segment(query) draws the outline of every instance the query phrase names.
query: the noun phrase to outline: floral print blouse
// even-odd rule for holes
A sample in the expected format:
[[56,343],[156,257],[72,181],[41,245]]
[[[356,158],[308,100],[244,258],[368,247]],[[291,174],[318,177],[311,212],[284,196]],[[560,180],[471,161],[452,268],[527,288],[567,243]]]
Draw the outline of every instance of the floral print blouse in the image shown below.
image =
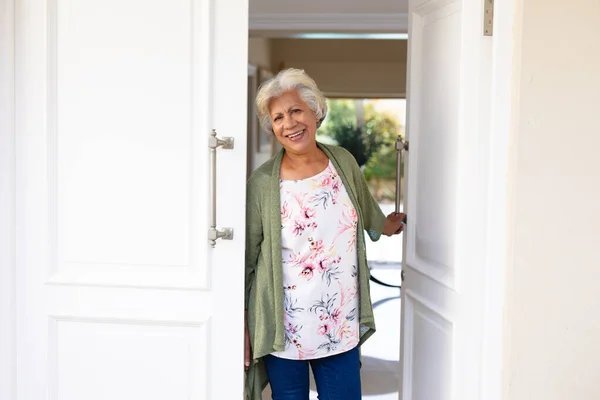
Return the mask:
[[315,176],[301,180],[280,180],[282,234],[282,249],[284,296],[285,351],[271,353],[275,356],[290,359],[316,359],[341,353],[353,349],[359,343],[359,306],[356,239],[357,227],[357,213],[331,160],[327,168]]

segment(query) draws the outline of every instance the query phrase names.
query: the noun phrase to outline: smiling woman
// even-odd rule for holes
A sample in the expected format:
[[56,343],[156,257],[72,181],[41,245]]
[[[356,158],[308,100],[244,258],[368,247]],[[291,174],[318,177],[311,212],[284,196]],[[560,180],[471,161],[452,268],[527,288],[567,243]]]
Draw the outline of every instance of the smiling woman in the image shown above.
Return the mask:
[[[316,147],[316,136],[317,126],[320,122],[312,111],[300,97],[297,91],[288,91],[271,101],[270,106],[270,115],[272,122],[272,130],[277,139],[286,149],[288,153],[295,156],[306,152],[312,147]],[[295,179],[302,179],[311,176],[311,171],[304,170],[302,171],[284,171],[290,173],[290,175],[298,175]],[[327,161],[324,155],[321,158],[322,164]],[[293,157],[286,157],[286,158],[293,162]]]
[[[328,159],[323,152],[317,150],[316,139],[316,133],[327,113],[327,105],[326,100],[314,81],[304,71],[297,69],[288,69],[279,73],[276,78],[269,80],[262,85],[257,96],[257,106],[260,122],[264,129],[273,133],[275,137],[285,150],[287,155],[282,159],[281,174],[282,179],[303,179],[314,175],[324,170],[328,163]],[[311,155],[311,159],[306,158]]]
[[[316,143],[316,133],[327,113],[326,100],[314,81],[300,69],[288,69],[262,85],[256,99],[259,120],[264,129],[271,132],[283,148],[276,156],[257,169],[250,178],[247,185],[246,246],[246,303],[247,317],[246,340],[247,393],[252,400],[259,400],[266,383],[270,381],[274,399],[309,399],[309,365],[313,369],[320,399],[361,400],[361,389],[358,348],[375,330],[368,281],[369,276],[364,239],[365,231],[374,242],[383,234],[388,236],[402,232],[403,215],[392,213],[386,218],[370,193],[356,160],[348,151],[340,147]],[[328,387],[328,393],[320,393],[323,387]]]

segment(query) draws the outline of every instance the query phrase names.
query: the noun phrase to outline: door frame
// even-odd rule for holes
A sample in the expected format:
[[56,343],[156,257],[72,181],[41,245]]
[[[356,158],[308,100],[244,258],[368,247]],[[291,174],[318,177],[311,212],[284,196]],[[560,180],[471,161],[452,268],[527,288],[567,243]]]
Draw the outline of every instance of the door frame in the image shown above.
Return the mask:
[[0,146],[0,324],[0,382],[0,399],[16,399],[16,258],[15,241],[16,237],[15,144],[15,52],[15,28],[14,24],[15,0],[0,0],[0,89]]
[[[501,400],[502,376],[504,287],[506,264],[510,256],[506,234],[506,224],[513,218],[510,209],[511,192],[509,186],[510,137],[515,128],[517,95],[520,54],[520,11],[522,0],[514,0],[506,2],[496,2],[493,43],[491,113],[491,132],[489,146],[488,195],[485,207],[487,222],[486,242],[484,323],[482,350],[482,378],[480,391],[482,400]],[[16,334],[17,330],[16,311],[17,270],[15,261],[16,213],[15,125],[15,40],[15,0],[0,0],[0,72],[0,108],[0,246],[0,292],[4,294],[0,300],[0,353],[7,356],[0,357],[0,398],[16,399]]]
[[507,237],[507,224],[514,218],[510,207],[513,195],[510,188],[511,174],[511,145],[510,140],[516,128],[515,123],[518,119],[517,110],[519,77],[520,73],[521,9],[523,0],[494,2],[494,28],[492,49],[491,78],[490,135],[488,145],[487,197],[485,208],[486,225],[485,244],[483,330],[481,357],[481,366],[480,398],[488,400],[502,400],[504,338],[503,334],[504,320],[503,316],[504,308],[505,278],[508,262],[511,256],[510,242]]

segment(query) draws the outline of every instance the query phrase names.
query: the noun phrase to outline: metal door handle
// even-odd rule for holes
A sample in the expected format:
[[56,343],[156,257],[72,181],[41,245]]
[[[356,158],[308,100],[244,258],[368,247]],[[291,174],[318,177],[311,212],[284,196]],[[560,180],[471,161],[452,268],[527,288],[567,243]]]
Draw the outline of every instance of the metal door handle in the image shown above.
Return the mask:
[[208,231],[208,238],[210,245],[214,248],[216,244],[216,240],[220,238],[224,240],[233,240],[233,228],[224,228],[220,230],[216,228],[216,206],[217,202],[216,195],[217,176],[216,167],[217,169],[216,151],[218,147],[222,147],[224,149],[234,149],[234,137],[225,137],[222,139],[216,138],[216,130],[213,129],[210,135],[208,147],[209,147],[210,165],[209,193],[210,197],[210,227]]
[[[395,213],[398,214],[400,213],[400,204],[402,192],[401,180],[402,172],[402,151],[404,150],[408,151],[408,142],[403,142],[402,137],[398,135],[396,143],[396,188],[395,209]],[[406,217],[404,221],[406,223]]]

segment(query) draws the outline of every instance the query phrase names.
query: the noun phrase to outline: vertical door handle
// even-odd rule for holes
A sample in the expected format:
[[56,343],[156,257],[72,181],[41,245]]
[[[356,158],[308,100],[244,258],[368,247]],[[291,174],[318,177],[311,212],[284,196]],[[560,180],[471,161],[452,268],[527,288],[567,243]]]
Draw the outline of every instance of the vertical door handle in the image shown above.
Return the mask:
[[[398,214],[400,213],[400,204],[402,193],[401,179],[402,173],[402,151],[404,150],[408,151],[408,142],[403,142],[402,137],[398,135],[396,143],[396,178],[395,209],[395,213]],[[406,217],[404,221],[406,223]]]
[[208,147],[209,147],[210,169],[209,187],[210,205],[210,227],[208,231],[208,238],[210,245],[214,248],[216,244],[216,240],[220,238],[224,240],[233,240],[233,228],[227,228],[217,229],[216,225],[216,212],[217,200],[216,196],[217,182],[217,154],[217,148],[221,147],[224,149],[234,149],[234,137],[225,137],[222,139],[216,138],[216,130],[213,129],[210,135]]

